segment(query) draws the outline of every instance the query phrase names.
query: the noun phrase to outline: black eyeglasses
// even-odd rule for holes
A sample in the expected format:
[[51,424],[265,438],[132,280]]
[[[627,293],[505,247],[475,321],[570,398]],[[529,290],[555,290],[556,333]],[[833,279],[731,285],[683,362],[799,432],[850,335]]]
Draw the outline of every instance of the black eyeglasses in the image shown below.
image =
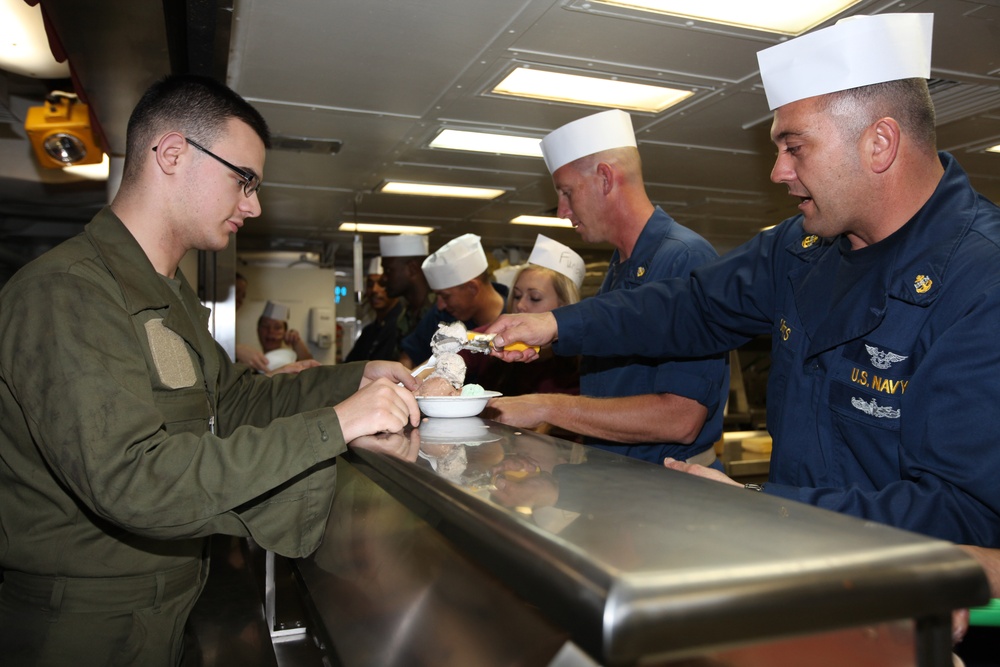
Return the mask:
[[[185,137],[186,142],[195,148],[216,160],[228,168],[239,176],[242,182],[242,188],[245,196],[249,198],[260,189],[262,183],[259,177],[253,172],[235,166],[189,138]],[[159,146],[156,146],[151,150],[156,151]]]

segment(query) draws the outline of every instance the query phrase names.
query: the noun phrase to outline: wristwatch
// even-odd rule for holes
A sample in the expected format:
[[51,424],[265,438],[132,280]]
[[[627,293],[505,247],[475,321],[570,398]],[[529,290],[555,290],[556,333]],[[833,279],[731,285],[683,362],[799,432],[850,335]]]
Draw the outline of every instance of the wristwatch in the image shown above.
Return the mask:
[[749,483],[744,484],[744,488],[750,490],[758,492],[762,492],[764,490],[764,486],[760,484]]

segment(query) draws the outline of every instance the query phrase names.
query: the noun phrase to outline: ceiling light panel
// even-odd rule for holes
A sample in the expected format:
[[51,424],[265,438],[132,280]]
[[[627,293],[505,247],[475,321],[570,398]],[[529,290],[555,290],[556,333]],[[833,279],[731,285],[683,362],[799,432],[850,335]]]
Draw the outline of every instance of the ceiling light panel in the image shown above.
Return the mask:
[[519,66],[490,91],[495,94],[563,102],[651,113],[658,113],[693,95],[692,91],[589,76],[562,73]]
[[487,153],[542,158],[540,138],[450,129],[444,129],[428,144],[433,148],[479,152]]
[[555,227],[572,228],[573,226],[569,219],[546,216],[521,215],[509,220],[511,224],[529,225]]
[[811,0],[807,3],[800,0],[756,0],[752,3],[745,0],[594,0],[603,4],[635,9],[737,27],[789,35],[799,35],[843,12],[862,0]]
[[506,190],[501,189],[443,185],[441,184],[420,183],[396,181],[387,181],[377,190],[382,193],[424,196],[461,198],[482,199],[486,200],[493,199],[505,194]]
[[435,230],[435,227],[404,225],[384,224],[378,223],[342,222],[337,231],[346,232],[363,233],[400,234],[411,234],[424,235],[429,234]]

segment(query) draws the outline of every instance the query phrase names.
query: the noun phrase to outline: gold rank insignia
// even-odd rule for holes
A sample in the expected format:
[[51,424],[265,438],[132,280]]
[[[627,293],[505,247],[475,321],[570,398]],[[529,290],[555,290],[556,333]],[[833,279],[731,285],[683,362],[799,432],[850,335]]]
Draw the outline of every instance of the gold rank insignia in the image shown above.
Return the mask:
[[783,341],[788,341],[792,332],[792,328],[788,327],[784,318],[782,318],[780,324],[780,331],[781,337]]
[[918,294],[923,294],[928,292],[933,287],[933,282],[930,277],[921,274],[916,276],[914,283],[914,288]]
[[642,277],[643,277],[646,271],[646,270],[644,266],[640,266],[637,270],[637,277],[641,278]]
[[808,248],[810,247],[819,241],[819,237],[815,235],[809,235],[802,238],[801,244],[802,248]]

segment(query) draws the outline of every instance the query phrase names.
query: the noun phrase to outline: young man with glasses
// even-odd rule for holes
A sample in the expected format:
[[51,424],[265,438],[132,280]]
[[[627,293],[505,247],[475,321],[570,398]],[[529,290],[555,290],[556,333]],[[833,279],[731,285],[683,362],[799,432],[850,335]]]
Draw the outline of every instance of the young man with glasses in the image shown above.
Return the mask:
[[[258,175],[251,170],[245,170],[235,166],[227,161],[221,158],[188,137],[185,137],[186,142],[198,150],[208,155],[222,164],[238,175],[245,195],[248,199],[261,188],[262,183]],[[156,147],[152,148],[155,152]]]
[[418,384],[398,362],[326,366],[268,379],[232,362],[208,333],[207,312],[177,266],[188,250],[222,251],[248,219],[260,215],[259,189],[269,135],[262,116],[231,90],[207,78],[184,76],[162,79],[143,96],[129,120],[123,180],[117,196],[80,234],[20,270],[0,292],[0,568],[0,654],[13,665],[114,664],[175,665],[181,660],[182,628],[207,576],[207,537],[216,533],[252,538],[263,547],[290,556],[305,556],[319,544],[335,486],[334,458],[356,437],[418,424],[419,411],[411,392]]

